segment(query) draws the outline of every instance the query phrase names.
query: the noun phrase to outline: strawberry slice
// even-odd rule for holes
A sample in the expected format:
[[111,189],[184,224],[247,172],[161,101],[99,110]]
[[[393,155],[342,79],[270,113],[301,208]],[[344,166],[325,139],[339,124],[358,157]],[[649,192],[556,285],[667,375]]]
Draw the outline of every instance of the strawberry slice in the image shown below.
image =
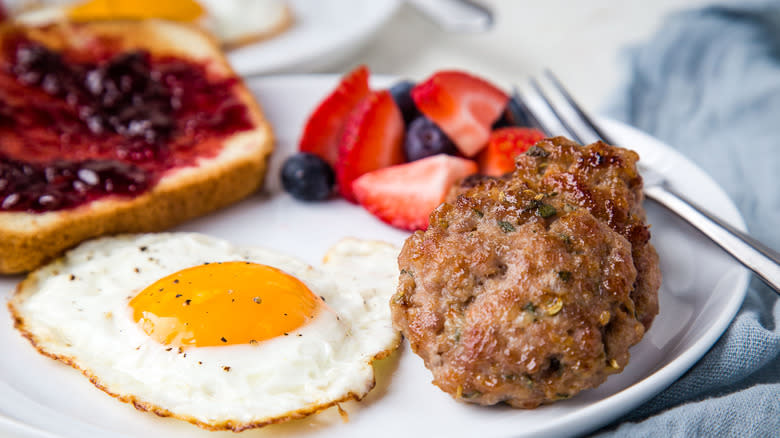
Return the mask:
[[343,77],[336,89],[322,101],[309,117],[299,142],[299,150],[317,155],[334,167],[338,156],[338,144],[350,113],[370,92],[368,80],[370,71],[364,66],[360,66]]
[[388,90],[374,91],[360,103],[350,115],[339,143],[339,152],[335,167],[337,181],[341,195],[351,202],[356,202],[352,190],[352,182],[365,173],[404,162],[404,155],[402,145],[404,130],[404,123],[400,112]]
[[492,125],[503,113],[509,98],[504,92],[484,80],[459,71],[440,71],[416,86],[411,93],[413,99],[419,110],[438,125],[453,141],[461,152],[468,157],[475,156],[487,143]]
[[353,182],[352,188],[359,203],[370,212],[383,221],[393,226],[411,231],[427,228],[430,213],[443,202],[453,183],[460,179],[479,171],[476,163],[470,160],[443,154],[439,154],[409,163],[385,168],[365,174]]
[[490,136],[488,145],[477,157],[481,174],[492,176],[500,176],[515,169],[515,157],[523,153],[537,142],[546,137],[544,133],[536,129],[523,127],[508,127],[495,130]]

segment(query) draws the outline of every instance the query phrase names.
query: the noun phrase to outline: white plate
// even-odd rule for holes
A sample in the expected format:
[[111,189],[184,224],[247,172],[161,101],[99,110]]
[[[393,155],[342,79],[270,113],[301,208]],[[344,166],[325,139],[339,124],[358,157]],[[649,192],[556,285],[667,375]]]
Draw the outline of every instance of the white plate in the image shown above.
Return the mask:
[[293,10],[294,20],[293,26],[273,38],[230,51],[228,57],[235,70],[241,75],[266,73],[291,72],[307,72],[318,71],[341,62],[368,42],[370,37],[393,15],[400,4],[400,0],[287,0]]
[[[351,420],[344,424],[334,409],[295,422],[242,433],[244,437],[260,436],[351,437],[386,436],[530,436],[540,434],[566,435],[583,433],[605,424],[639,405],[675,381],[711,347],[733,318],[745,295],[748,273],[679,219],[648,203],[647,208],[655,245],[660,255],[664,281],[660,294],[660,314],[643,340],[631,350],[631,362],[622,374],[611,376],[605,384],[564,401],[533,410],[516,410],[504,406],[480,407],[457,403],[430,383],[431,375],[405,343],[399,352],[378,365],[377,386],[362,403],[344,403]],[[251,82],[276,130],[278,149],[272,161],[267,194],[255,196],[231,208],[182,226],[177,229],[203,232],[246,245],[262,245],[295,255],[317,265],[326,248],[344,236],[377,238],[400,244],[407,234],[382,224],[363,210],[340,200],[317,204],[300,203],[279,191],[278,172],[279,162],[294,150],[302,124],[311,108],[334,86],[336,78],[329,76],[271,77]],[[207,432],[183,422],[142,413],[103,394],[76,371],[38,354],[12,327],[8,312],[0,312],[0,418],[0,431],[27,437],[236,437],[230,432]],[[733,204],[712,179],[670,147],[625,125],[604,119],[605,125],[621,143],[638,151],[646,164],[667,176],[674,187],[741,229],[745,226]],[[18,278],[0,278],[0,292],[6,300]]]

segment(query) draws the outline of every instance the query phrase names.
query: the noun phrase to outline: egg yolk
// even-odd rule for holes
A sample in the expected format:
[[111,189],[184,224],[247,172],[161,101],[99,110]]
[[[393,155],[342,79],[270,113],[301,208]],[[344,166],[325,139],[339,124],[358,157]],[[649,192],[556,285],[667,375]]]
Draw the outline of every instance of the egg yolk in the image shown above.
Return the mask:
[[188,22],[194,21],[204,15],[204,10],[195,0],[90,0],[70,8],[68,14],[71,19],[78,20],[135,19],[158,18]]
[[161,279],[144,289],[129,302],[135,320],[148,336],[165,345],[205,347],[238,344],[250,344],[280,336],[285,336],[314,318],[322,305],[322,301],[301,281],[275,268],[260,264],[245,262],[226,262],[205,264],[185,269]]

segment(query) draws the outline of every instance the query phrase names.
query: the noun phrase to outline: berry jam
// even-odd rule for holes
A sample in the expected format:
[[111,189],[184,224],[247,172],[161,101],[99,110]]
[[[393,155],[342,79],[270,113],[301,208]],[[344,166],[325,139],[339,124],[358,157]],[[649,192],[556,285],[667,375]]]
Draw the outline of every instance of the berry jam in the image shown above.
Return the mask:
[[103,56],[97,61],[84,61],[85,53],[56,52],[20,35],[5,38],[0,57],[0,211],[48,211],[71,208],[108,195],[136,196],[153,187],[163,174],[172,169],[195,165],[200,157],[213,157],[219,153],[223,138],[253,127],[246,108],[236,95],[237,78],[213,76],[204,65],[173,57],[155,57],[142,50]]
[[123,195],[138,195],[151,186],[150,174],[137,166],[119,161],[103,160],[88,160],[77,162],[58,161],[45,165],[30,164],[0,156],[0,193],[7,193],[0,205],[0,210],[16,210],[49,211],[76,205],[110,194]]

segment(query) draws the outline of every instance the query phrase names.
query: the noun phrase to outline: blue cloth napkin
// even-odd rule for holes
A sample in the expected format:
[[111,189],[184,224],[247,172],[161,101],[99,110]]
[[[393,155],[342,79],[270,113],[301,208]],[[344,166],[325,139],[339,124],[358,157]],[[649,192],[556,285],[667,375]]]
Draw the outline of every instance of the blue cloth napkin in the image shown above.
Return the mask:
[[[744,216],[751,234],[774,249],[780,249],[780,78],[780,2],[740,1],[670,16],[652,40],[629,53],[631,77],[611,113],[617,118],[656,136],[676,148],[703,168],[726,190]],[[757,278],[753,277],[743,306],[726,332],[711,350],[684,376],[650,401],[601,431],[599,436],[682,436],[739,436],[780,437],[780,299]]]

